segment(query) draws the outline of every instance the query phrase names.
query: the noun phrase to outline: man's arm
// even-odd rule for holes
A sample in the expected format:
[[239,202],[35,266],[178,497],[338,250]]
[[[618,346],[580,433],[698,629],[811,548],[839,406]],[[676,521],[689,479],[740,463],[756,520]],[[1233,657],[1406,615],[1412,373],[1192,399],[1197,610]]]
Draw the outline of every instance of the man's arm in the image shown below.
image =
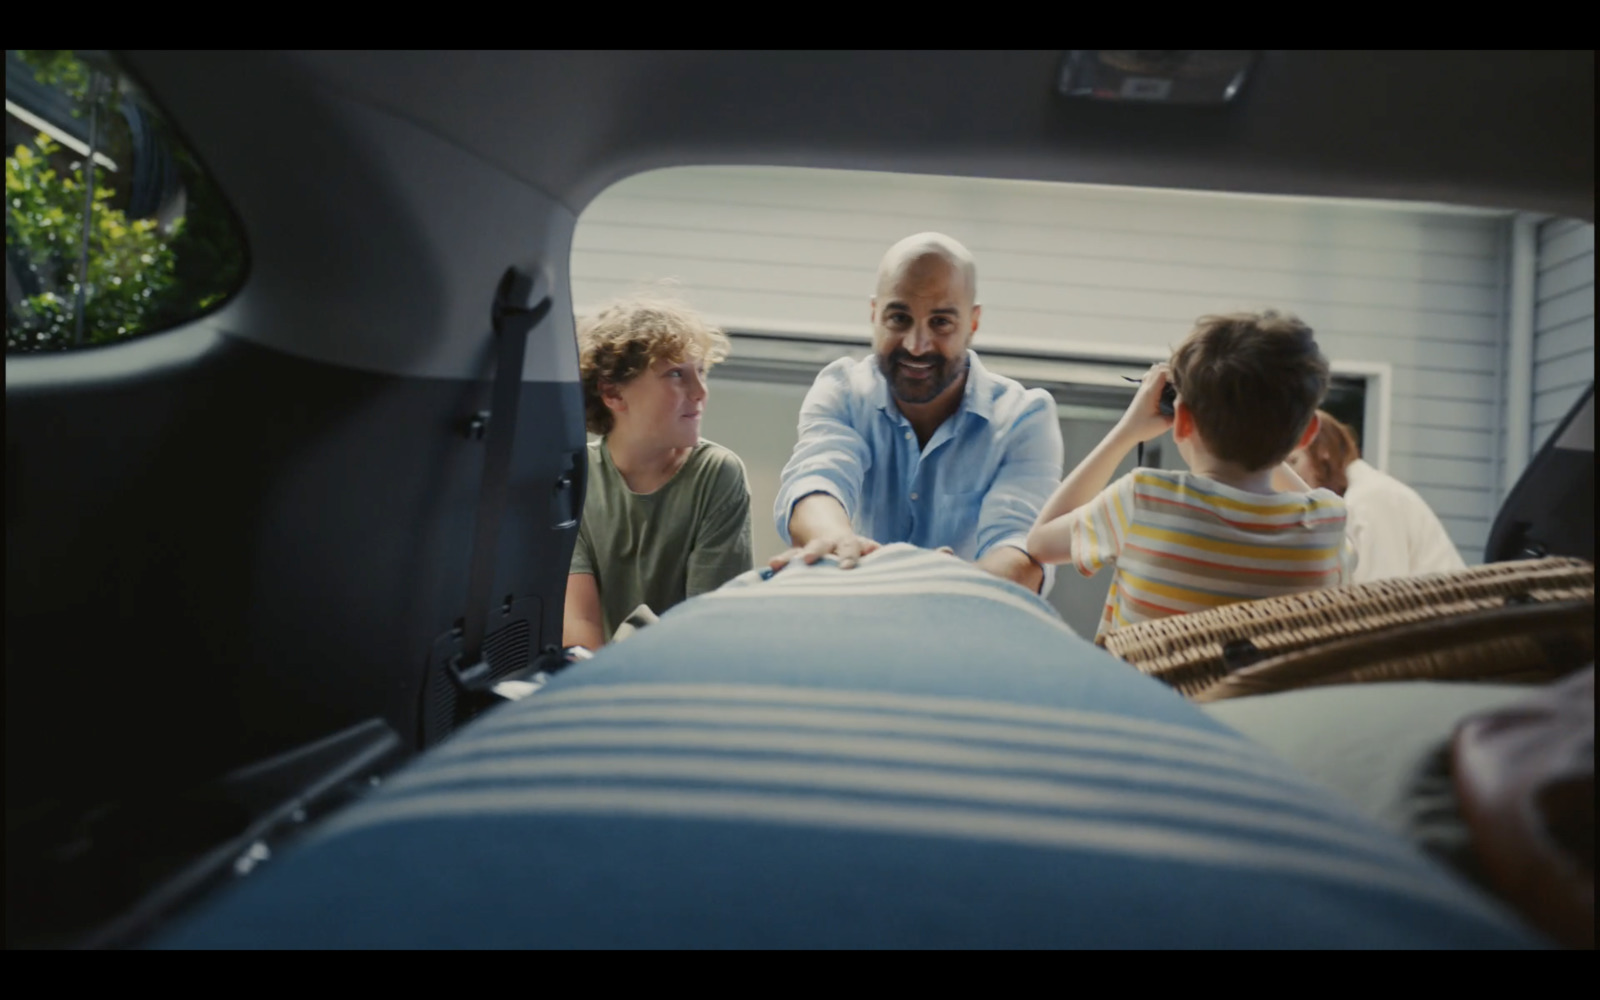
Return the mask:
[[860,557],[878,547],[876,542],[856,535],[850,512],[858,505],[865,476],[871,465],[870,449],[864,436],[854,427],[850,417],[850,373],[852,362],[843,358],[824,369],[808,393],[800,412],[797,444],[782,473],[773,515],[779,535],[793,547],[770,561],[769,565],[776,570],[798,556],[810,564],[828,552],[838,553],[842,567],[849,568]]
[[819,492],[804,497],[795,504],[789,525],[793,547],[769,560],[769,566],[776,571],[796,557],[808,564],[815,563],[823,554],[833,553],[838,556],[840,569],[849,569],[856,565],[859,559],[880,547],[876,541],[857,534],[842,504],[831,494]]
[[1029,553],[1027,535],[1040,508],[1060,478],[1064,448],[1054,401],[1041,391],[1031,391],[1014,426],[1007,431],[1000,465],[982,500],[976,534],[976,564],[984,570],[1042,594],[1051,577]]
[[996,576],[1010,580],[1036,593],[1041,593],[1046,578],[1043,566],[1030,557],[1028,553],[1011,545],[997,545],[975,562],[977,566]]
[[597,651],[604,643],[603,615],[596,578],[590,573],[575,573],[568,576],[564,607],[563,630],[563,646],[582,646]]

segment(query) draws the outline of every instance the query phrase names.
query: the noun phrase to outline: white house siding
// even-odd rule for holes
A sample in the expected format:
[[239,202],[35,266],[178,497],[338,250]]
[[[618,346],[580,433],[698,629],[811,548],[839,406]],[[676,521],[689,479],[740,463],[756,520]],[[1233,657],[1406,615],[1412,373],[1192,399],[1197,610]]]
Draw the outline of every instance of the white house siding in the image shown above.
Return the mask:
[[[676,279],[685,298],[727,328],[868,335],[868,303],[880,255],[895,240],[922,229],[943,231],[965,242],[978,259],[982,323],[975,345],[1162,352],[1181,338],[1201,313],[1269,306],[1294,311],[1311,324],[1334,362],[1392,365],[1389,471],[1416,487],[1438,513],[1468,562],[1479,562],[1493,513],[1506,246],[1504,215],[1451,209],[789,168],[686,168],[639,175],[604,192],[579,217],[572,258],[573,299],[580,312],[645,280]],[[776,459],[745,457],[752,468],[780,465],[793,443],[792,433],[771,445]]]
[[1536,454],[1562,417],[1570,410],[1585,387],[1593,381],[1595,364],[1594,289],[1594,226],[1570,220],[1550,220],[1541,224],[1538,233],[1538,260],[1535,297],[1532,435],[1529,454]]

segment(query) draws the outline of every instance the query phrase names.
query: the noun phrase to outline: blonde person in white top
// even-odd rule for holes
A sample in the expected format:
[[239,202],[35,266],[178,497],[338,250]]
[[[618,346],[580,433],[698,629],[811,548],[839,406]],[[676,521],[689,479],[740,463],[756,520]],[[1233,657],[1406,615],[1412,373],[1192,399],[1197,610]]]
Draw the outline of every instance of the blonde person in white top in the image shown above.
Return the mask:
[[1289,464],[1310,486],[1327,488],[1343,496],[1348,511],[1346,533],[1359,558],[1350,582],[1355,583],[1463,569],[1466,564],[1438,517],[1414,489],[1363,460],[1350,429],[1329,414],[1319,411],[1320,429],[1313,441],[1290,455]]

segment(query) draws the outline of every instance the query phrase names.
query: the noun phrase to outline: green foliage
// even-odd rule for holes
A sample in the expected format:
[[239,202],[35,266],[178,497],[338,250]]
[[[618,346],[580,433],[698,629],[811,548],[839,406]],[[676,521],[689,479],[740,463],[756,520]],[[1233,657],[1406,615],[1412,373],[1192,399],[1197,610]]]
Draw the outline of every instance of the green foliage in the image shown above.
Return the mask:
[[[87,100],[91,79],[91,68],[74,55],[73,50],[16,50],[16,54],[32,71],[38,82],[60,89],[80,105]],[[81,115],[81,108],[74,108],[74,115]]]
[[[117,170],[94,169],[86,181],[84,159],[65,152],[44,133],[30,145],[19,145],[6,160],[7,212],[6,242],[10,266],[24,287],[24,298],[7,307],[7,351],[54,351],[78,346],[78,283],[83,282],[82,346],[110,343],[181,323],[217,305],[238,286],[245,264],[245,251],[231,210],[189,151],[165,127],[105,53],[68,50],[14,50],[37,80],[71,98],[77,118],[92,117],[97,149],[117,160]],[[133,135],[125,105],[137,101],[145,139],[172,154],[181,188],[182,217],[164,227],[155,218],[129,219],[126,212],[135,172]],[[83,272],[86,183],[96,188],[88,236],[87,275]]]
[[[20,144],[6,160],[7,248],[47,290],[25,298],[15,325],[8,316],[7,350],[57,350],[75,345],[76,297],[83,237],[86,182],[82,165],[64,176],[51,164],[60,147],[42,133],[35,141],[35,150]],[[130,220],[110,203],[114,191],[97,187],[88,244],[88,269],[82,338],[86,344],[110,343],[143,332],[163,309],[174,282],[175,264],[174,244],[183,229],[181,220],[165,235],[153,219]]]

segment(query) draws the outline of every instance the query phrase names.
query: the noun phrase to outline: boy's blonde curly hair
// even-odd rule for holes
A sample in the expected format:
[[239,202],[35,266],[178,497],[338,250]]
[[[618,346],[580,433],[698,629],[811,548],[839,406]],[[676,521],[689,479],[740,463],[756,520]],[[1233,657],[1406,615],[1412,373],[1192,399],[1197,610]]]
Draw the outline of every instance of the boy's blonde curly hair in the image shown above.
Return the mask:
[[728,357],[732,344],[721,330],[705,322],[687,304],[660,292],[640,292],[615,300],[578,322],[579,365],[584,397],[587,430],[604,436],[614,427],[614,417],[602,398],[604,390],[628,383],[650,368],[658,359],[675,365],[691,359],[708,368]]

